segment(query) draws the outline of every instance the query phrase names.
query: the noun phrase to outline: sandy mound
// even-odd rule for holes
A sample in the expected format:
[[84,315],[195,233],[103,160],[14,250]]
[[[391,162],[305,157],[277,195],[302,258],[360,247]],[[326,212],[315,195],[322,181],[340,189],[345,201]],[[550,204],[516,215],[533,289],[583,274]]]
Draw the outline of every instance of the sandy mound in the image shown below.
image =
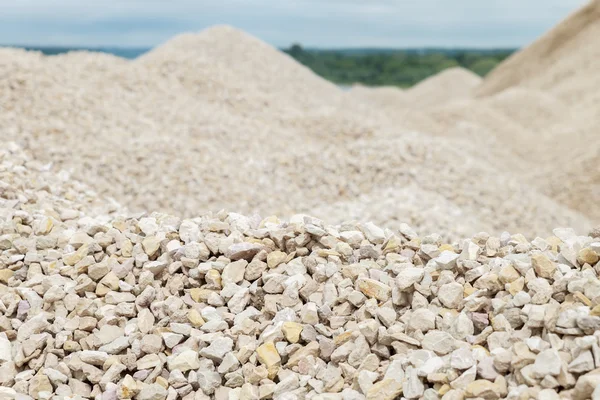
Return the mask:
[[[342,91],[333,84],[319,77],[287,55],[254,37],[229,26],[216,26],[195,34],[184,34],[176,37],[152,51],[136,59],[135,63],[145,66],[161,75],[179,81],[182,87],[189,91],[195,96],[201,96],[215,102],[228,102],[248,111],[259,114],[300,115],[308,108],[320,107],[342,96]],[[285,103],[278,100],[282,98],[286,98]]]
[[597,62],[600,58],[600,48],[595,45],[600,34],[600,1],[595,0],[570,16],[531,45],[509,58],[491,73],[476,91],[478,96],[494,96],[483,100],[527,128],[525,135],[509,135],[504,140],[517,142],[523,153],[529,153],[536,162],[531,179],[541,190],[572,208],[580,210],[596,219],[600,218],[600,212],[594,204],[594,198],[600,190],[600,174],[596,172],[597,146],[592,145],[597,139],[597,127],[600,122],[598,107],[600,103],[600,79],[597,72]]
[[349,95],[375,105],[382,108],[392,108],[406,107],[408,104],[408,100],[406,92],[400,88],[388,86],[382,87],[371,87],[360,85],[353,85],[351,89],[347,92]]
[[[180,36],[132,63],[109,56],[73,53],[52,58],[9,49],[0,70],[4,106],[0,119],[3,137],[20,142],[38,159],[58,165],[103,194],[115,198],[134,211],[154,210],[188,217],[202,211],[225,209],[251,214],[287,216],[301,212],[340,222],[359,213],[346,211],[355,207],[363,216],[383,225],[396,226],[400,222],[416,223],[426,232],[436,232],[440,223],[450,237],[481,230],[498,233],[504,229],[529,235],[564,224],[584,232],[590,224],[586,217],[556,203],[526,183],[519,174],[525,169],[500,139],[502,133],[487,130],[504,128],[517,137],[520,125],[506,121],[494,111],[484,110],[469,116],[464,106],[455,118],[453,110],[428,113],[405,107],[385,109],[379,104],[347,94],[259,40],[229,27],[216,27],[197,34]],[[405,94],[412,96],[426,96],[447,102],[467,96],[480,78],[455,68],[430,79]],[[381,191],[407,200],[379,215],[378,200],[364,208],[355,199],[376,199]],[[396,191],[412,188],[433,200],[429,202]],[[422,206],[429,203],[436,208],[435,216]]]
[[589,4],[567,18],[546,34],[524,49],[507,59],[489,74],[476,92],[480,96],[490,95],[501,91],[507,88],[519,85],[551,91],[562,88],[571,87],[582,93],[592,93],[591,87],[582,85],[584,80],[597,75],[597,61],[600,57],[600,49],[597,45],[597,39],[600,35],[600,1],[592,0]]
[[[9,93],[10,109],[0,115],[7,136],[24,144],[40,159],[71,171],[76,178],[92,183],[97,190],[115,198],[134,210],[155,210],[191,216],[199,210],[217,210],[223,208],[250,213],[289,215],[298,212],[313,213],[318,209],[318,216],[333,216],[332,221],[339,222],[348,217],[335,208],[337,203],[351,203],[359,196],[373,196],[384,188],[416,185],[447,200],[441,203],[461,208],[463,213],[447,212],[458,226],[466,225],[463,215],[470,214],[473,221],[479,221],[472,231],[483,229],[493,232],[502,229],[532,234],[538,226],[549,229],[557,225],[569,225],[583,230],[589,227],[585,218],[544,200],[538,201],[539,193],[519,186],[518,179],[500,171],[502,159],[490,157],[478,147],[452,139],[439,137],[434,139],[397,128],[391,119],[377,119],[381,112],[368,113],[369,107],[339,100],[348,107],[336,108],[325,98],[322,108],[314,97],[302,117],[268,118],[272,111],[251,114],[236,102],[216,101],[210,91],[196,97],[178,77],[187,75],[181,71],[165,76],[143,62],[119,62],[110,67],[110,57],[92,57],[84,63],[85,53],[46,58],[17,52],[13,58],[24,57],[16,71],[5,67],[10,80],[1,82]],[[403,204],[396,221],[421,222],[425,231],[437,231],[435,219],[429,218],[420,201],[413,197],[410,204]],[[252,98],[257,93],[245,86],[247,71],[238,76],[230,68],[229,74],[241,97]],[[535,210],[523,215],[499,210],[522,208],[521,202],[535,203]],[[288,103],[282,98],[277,103],[279,109],[295,109],[297,100]],[[290,60],[273,49],[273,63],[285,64]],[[507,199],[497,196],[498,190],[508,193],[516,190],[518,197]],[[304,68],[293,65],[291,75],[305,73]],[[393,223],[382,215],[373,221],[384,224]],[[332,99],[342,92],[330,86]],[[366,113],[358,116],[351,107],[362,108]],[[282,74],[272,80],[272,87],[279,85]],[[233,30],[221,29],[227,40]],[[480,187],[483,181],[495,189],[489,190]],[[452,229],[449,234],[454,235],[468,231]],[[256,52],[263,51],[263,44],[258,42]],[[267,86],[266,75],[258,80]],[[377,215],[374,207],[367,218]],[[323,203],[330,205],[329,211],[323,210]],[[320,78],[310,77],[319,86]],[[273,89],[269,96],[276,96],[277,90]]]
[[413,108],[425,108],[440,105],[452,101],[470,97],[475,89],[481,83],[481,77],[468,70],[458,67],[447,69],[433,76],[426,79],[405,91],[407,99]]

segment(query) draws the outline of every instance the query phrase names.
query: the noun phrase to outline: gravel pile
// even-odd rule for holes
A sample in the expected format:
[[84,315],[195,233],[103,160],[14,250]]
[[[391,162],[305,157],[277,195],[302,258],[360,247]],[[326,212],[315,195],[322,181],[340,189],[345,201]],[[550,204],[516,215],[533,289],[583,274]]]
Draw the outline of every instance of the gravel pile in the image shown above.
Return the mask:
[[[544,163],[536,168],[530,180],[543,192],[571,208],[587,213],[597,223],[600,218],[596,200],[600,194],[600,175],[597,161],[600,156],[600,148],[589,144],[597,142],[599,118],[598,107],[600,103],[600,77],[597,72],[597,66],[600,59],[600,48],[597,44],[597,39],[600,35],[600,0],[591,0],[588,4],[567,18],[532,44],[508,59],[489,75],[476,90],[476,95],[483,98],[513,88],[525,88],[544,92],[548,95],[556,97],[569,106],[556,114],[562,121],[556,124],[556,117],[547,120],[540,136],[533,131],[525,150],[531,150],[536,158],[541,157]],[[524,108],[531,110],[534,106]]]
[[482,78],[471,71],[461,67],[455,67],[446,69],[439,73],[420,82],[406,91],[406,96],[409,100],[412,107],[417,108],[432,107],[453,101],[471,97],[474,91],[482,83]]
[[[351,218],[395,229],[403,222],[419,227],[422,231],[456,239],[482,230],[498,235],[504,230],[521,233],[530,239],[557,226],[570,226],[582,234],[592,226],[585,210],[574,211],[542,193],[522,175],[532,169],[484,129],[517,124],[503,124],[501,117],[474,125],[470,105],[461,106],[458,118],[442,118],[437,111],[387,108],[338,89],[261,41],[229,27],[214,27],[198,34],[177,37],[140,59],[132,62],[110,56],[81,52],[53,57],[5,48],[0,59],[0,139],[16,141],[40,161],[64,169],[105,196],[114,198],[135,212],[154,211],[187,217],[227,208],[243,214],[277,215],[286,218],[297,213],[306,213],[337,224]],[[461,82],[470,87],[474,77],[461,70],[451,70],[414,88],[413,92],[427,92],[436,81],[450,94],[470,92],[456,88]]]
[[[578,79],[552,90],[527,84],[473,100],[475,87],[495,87],[461,70],[450,70],[410,90],[357,88],[344,92],[253,37],[228,27],[215,27],[198,34],[182,35],[134,62],[106,55],[82,52],[52,57],[14,49],[0,49],[0,263],[0,399],[191,400],[327,400],[600,399],[600,228],[588,230],[598,219],[598,146],[591,146],[597,124],[598,95],[590,90],[574,108],[568,98],[586,87]],[[595,5],[571,17],[578,21]]]
[[[185,219],[158,213],[120,217],[111,209],[93,209],[94,195],[74,180],[52,181],[53,176],[12,145],[1,153],[0,252],[0,381],[2,398],[76,398],[161,400],[166,399],[395,399],[531,398],[546,399],[596,399],[600,397],[600,293],[600,233],[579,237],[572,229],[555,229],[551,235],[528,241],[520,234],[503,233],[498,238],[482,232],[460,242],[445,243],[439,235],[420,235],[404,223],[395,232],[369,223],[347,223],[332,227],[313,217],[298,214],[288,221],[222,212]],[[49,184],[57,191],[46,193]]]

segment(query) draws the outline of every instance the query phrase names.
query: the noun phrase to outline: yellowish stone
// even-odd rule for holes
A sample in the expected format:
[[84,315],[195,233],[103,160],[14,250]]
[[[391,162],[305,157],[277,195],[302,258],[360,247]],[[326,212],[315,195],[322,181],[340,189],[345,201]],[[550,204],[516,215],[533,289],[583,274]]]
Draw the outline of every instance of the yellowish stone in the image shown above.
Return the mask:
[[555,236],[551,236],[547,238],[546,237],[546,241],[550,246],[552,251],[556,253],[559,251],[559,246],[563,244],[562,240]]
[[188,319],[193,326],[197,328],[202,326],[205,322],[201,315],[200,314],[196,309],[190,309],[187,315]]
[[256,352],[259,363],[260,362],[267,367],[268,373],[270,379],[274,378],[279,370],[281,362],[281,358],[273,342],[267,342],[257,348]]
[[385,379],[376,383],[368,390],[367,395],[367,400],[393,400],[402,393],[402,384],[394,379]]
[[70,352],[77,351],[81,349],[81,348],[78,342],[67,340],[63,345],[63,349]]
[[34,232],[38,235],[46,235],[51,232],[52,229],[54,225],[52,219],[48,217],[44,217],[43,219],[39,221],[39,224]]
[[516,280],[512,282],[508,285],[508,290],[510,294],[514,296],[515,295],[523,290],[525,282],[525,278],[521,277]]
[[142,246],[145,252],[148,256],[153,256],[158,250],[160,246],[160,241],[154,236],[147,236],[142,242]]
[[282,326],[282,331],[284,335],[288,342],[293,343],[297,343],[300,339],[300,335],[304,327],[300,324],[295,322],[291,322],[287,321]]
[[463,290],[463,297],[465,297],[465,298],[471,295],[476,292],[476,289],[472,287],[469,283],[466,283]]
[[156,384],[158,384],[166,389],[167,389],[169,385],[168,386],[168,381],[163,377],[162,376],[158,376],[155,381]]
[[444,395],[451,389],[449,385],[447,384],[445,384],[441,386],[438,391],[438,394],[442,396]]
[[578,291],[573,294],[575,299],[579,300],[582,303],[589,307],[593,306],[592,305],[592,303],[590,299],[582,293]]
[[455,252],[453,246],[449,244],[443,244],[439,247],[439,251],[441,252],[445,250],[452,252]]
[[586,264],[594,265],[598,262],[600,258],[596,252],[595,252],[589,248],[584,248],[579,251],[578,255],[578,259],[579,263],[583,265],[583,264],[588,263]]
[[101,283],[98,283],[95,291],[96,295],[103,297],[109,292],[111,291],[111,289]]
[[0,270],[0,282],[7,284],[9,279],[14,275],[14,271],[7,269],[4,269]]
[[64,264],[71,266],[73,266],[83,259],[87,254],[89,249],[88,245],[82,245],[76,252],[68,253],[70,254],[63,255],[63,260]]
[[387,285],[375,280],[366,278],[362,278],[357,280],[357,285],[360,291],[367,296],[378,300],[384,302],[388,300],[391,294],[391,288]]
[[552,261],[545,255],[542,253],[536,253],[531,256],[532,264],[534,270],[539,277],[546,278],[552,278],[556,270],[556,264]]
[[133,398],[138,391],[137,383],[130,375],[126,375],[118,387],[118,399],[129,399]]
[[133,246],[132,242],[128,239],[125,239],[122,244],[121,247],[121,255],[125,257],[131,257],[132,255]]
[[590,315],[595,316],[600,316],[600,304],[592,308]]
[[285,262],[287,258],[287,254],[281,251],[273,251],[267,255],[267,265],[269,269],[275,268],[280,264]]
[[112,290],[116,291],[119,290],[119,279],[113,271],[111,271],[101,279],[100,283],[108,287]]
[[337,346],[339,346],[344,343],[351,339],[353,335],[353,332],[351,331],[347,331],[345,332],[340,334],[335,337],[334,338],[334,344]]
[[521,276],[517,270],[511,265],[507,265],[500,269],[499,276],[500,281],[504,284],[513,282],[520,278]]
[[202,293],[203,289],[199,288],[192,288],[189,293],[190,293],[191,298],[196,302],[198,303],[202,302]]
[[317,254],[321,257],[336,256],[340,257],[340,253],[334,250],[328,249],[319,249],[317,252]]
[[401,245],[401,241],[397,236],[393,235],[388,240],[384,247],[384,253],[393,252],[397,250],[400,249]]
[[499,388],[495,383],[485,380],[480,379],[475,381],[468,384],[465,391],[466,397],[480,398],[489,399],[496,399],[500,397]]
[[220,289],[222,284],[221,276],[218,270],[214,269],[212,269],[207,272],[205,276],[205,280],[211,287],[218,288]]

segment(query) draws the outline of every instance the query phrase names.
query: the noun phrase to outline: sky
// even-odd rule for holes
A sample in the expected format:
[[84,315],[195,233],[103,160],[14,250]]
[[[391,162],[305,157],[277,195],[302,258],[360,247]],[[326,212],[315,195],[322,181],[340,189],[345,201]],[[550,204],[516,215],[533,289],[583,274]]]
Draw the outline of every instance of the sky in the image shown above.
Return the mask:
[[198,31],[216,24],[232,25],[279,47],[286,47],[293,43],[299,43],[306,47],[335,48],[362,47],[391,47],[395,48],[418,47],[520,47],[529,43],[586,2],[585,0],[212,0],[21,0],[0,0],[0,43],[17,45],[153,47],[182,32]]

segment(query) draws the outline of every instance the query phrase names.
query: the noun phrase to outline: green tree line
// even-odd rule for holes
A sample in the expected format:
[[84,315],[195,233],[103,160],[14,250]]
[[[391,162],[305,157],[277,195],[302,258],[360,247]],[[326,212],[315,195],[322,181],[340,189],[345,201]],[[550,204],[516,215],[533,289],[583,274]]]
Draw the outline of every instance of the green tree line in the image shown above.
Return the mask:
[[462,67],[470,70],[479,75],[484,76],[514,51],[512,50],[369,50],[319,50],[305,49],[300,45],[296,44],[283,50],[299,62],[313,70],[317,74],[337,84],[348,84],[359,83],[372,86],[389,85],[403,87],[408,87],[447,68],[456,67]]

